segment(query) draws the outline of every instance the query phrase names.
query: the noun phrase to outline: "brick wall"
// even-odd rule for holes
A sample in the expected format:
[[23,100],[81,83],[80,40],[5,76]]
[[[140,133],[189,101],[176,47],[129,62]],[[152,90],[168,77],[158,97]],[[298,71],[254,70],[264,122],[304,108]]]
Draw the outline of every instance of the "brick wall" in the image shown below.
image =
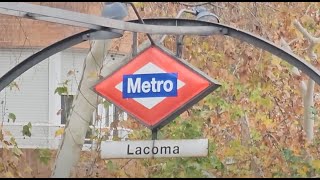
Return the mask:
[[[65,38],[73,34],[86,30],[87,29],[82,28],[69,26],[60,24],[17,17],[4,15],[0,15],[0,48],[37,47],[45,47],[49,45]],[[77,2],[43,2],[39,3],[32,3],[34,4],[53,7],[85,13],[100,16],[101,8],[102,3],[96,2],[85,2],[81,3]],[[131,32],[125,32],[124,37],[114,40],[111,51],[118,51],[123,53],[131,51]],[[85,42],[73,47],[83,49],[89,47],[89,43]],[[129,16],[125,19],[134,19],[136,18],[131,8],[129,8]]]

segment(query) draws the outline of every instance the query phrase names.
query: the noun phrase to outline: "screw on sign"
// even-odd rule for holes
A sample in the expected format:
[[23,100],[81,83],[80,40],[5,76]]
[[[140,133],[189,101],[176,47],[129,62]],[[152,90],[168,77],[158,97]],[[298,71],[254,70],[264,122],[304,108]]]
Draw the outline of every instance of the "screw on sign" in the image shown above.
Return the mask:
[[94,91],[119,107],[134,117],[150,129],[159,129],[168,123],[194,104],[219,87],[219,83],[206,75],[183,60],[179,59],[167,50],[157,45],[151,45],[132,59],[126,64],[108,76],[103,80],[94,86]]

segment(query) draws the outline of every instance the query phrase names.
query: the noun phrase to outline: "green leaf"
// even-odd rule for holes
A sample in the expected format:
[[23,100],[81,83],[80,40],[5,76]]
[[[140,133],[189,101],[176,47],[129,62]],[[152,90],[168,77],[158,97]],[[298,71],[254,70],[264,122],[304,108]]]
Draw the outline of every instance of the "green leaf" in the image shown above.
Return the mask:
[[23,154],[21,150],[16,146],[14,146],[12,150],[12,151],[16,157],[17,156],[20,157],[21,155],[22,154]]
[[48,164],[51,159],[51,151],[48,149],[38,149],[39,158],[40,162],[46,165],[48,165]]
[[16,141],[14,137],[11,137],[10,139],[10,143],[14,145],[17,145]]
[[212,167],[212,168],[217,169],[219,170],[224,169],[224,165],[223,164],[216,156],[212,156],[210,159],[210,163]]
[[14,123],[16,119],[16,118],[15,114],[11,113],[9,113],[8,118],[8,119],[13,121]]
[[106,161],[108,160],[103,161],[105,162],[106,168],[109,170],[107,171],[113,172],[117,171],[121,168],[116,164],[118,163],[115,163],[110,160]]
[[32,128],[31,122],[30,122],[26,125],[30,128]]
[[30,131],[32,127],[31,123],[29,122],[28,124],[23,126],[23,128],[22,132],[23,136],[26,136],[31,137],[31,131]]
[[54,93],[56,94],[57,93],[60,95],[67,94],[68,92],[68,88],[65,86],[61,87],[57,87]]
[[104,108],[110,108],[108,107],[112,104],[110,102],[106,101],[103,102]]

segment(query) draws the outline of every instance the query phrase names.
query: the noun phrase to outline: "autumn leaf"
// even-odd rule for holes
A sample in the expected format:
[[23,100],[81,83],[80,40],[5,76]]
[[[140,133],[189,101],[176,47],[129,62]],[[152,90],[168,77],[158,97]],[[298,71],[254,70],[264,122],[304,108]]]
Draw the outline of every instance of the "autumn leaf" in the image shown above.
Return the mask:
[[316,169],[320,169],[320,160],[313,160],[312,163],[312,167]]
[[31,167],[27,165],[24,170],[24,173],[28,173],[26,174],[32,173],[33,170],[30,168]]
[[19,157],[20,156],[23,154],[21,150],[16,146],[14,146],[12,150],[12,151],[14,154],[15,155]]
[[9,171],[4,174],[6,176],[4,177],[10,178],[14,178],[14,175]]
[[4,164],[2,163],[0,163],[0,171],[1,173],[4,169],[5,170]]
[[281,71],[282,69],[281,64],[280,66],[281,60],[281,59],[274,55],[272,55],[271,64],[275,65],[278,69],[279,70]]
[[59,128],[59,129],[55,131],[55,137],[62,135],[64,132],[64,128]]
[[70,76],[75,74],[75,71],[73,70],[69,70],[71,71],[68,71],[67,75]]

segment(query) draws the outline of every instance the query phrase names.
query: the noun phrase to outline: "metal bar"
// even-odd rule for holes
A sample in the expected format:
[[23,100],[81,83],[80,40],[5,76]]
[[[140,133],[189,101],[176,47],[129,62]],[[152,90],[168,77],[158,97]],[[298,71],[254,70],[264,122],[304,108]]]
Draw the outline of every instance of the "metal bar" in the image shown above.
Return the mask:
[[133,57],[137,55],[138,50],[137,45],[138,45],[137,38],[137,32],[133,32],[133,38],[132,51],[132,55]]
[[177,35],[176,38],[176,55],[178,58],[182,58],[183,50],[183,40],[185,36],[183,35],[181,36]]
[[[143,20],[139,14],[134,4],[132,3],[130,3],[136,15],[143,25],[144,24],[145,24]],[[154,43],[155,44],[152,38],[149,33],[146,33],[148,38],[153,46]]]
[[152,129],[152,140],[157,140],[157,137],[158,129]]
[[207,28],[191,26],[186,27],[166,26],[146,25],[138,23],[126,22],[109,18],[91,15],[54,8],[36,5],[28,3],[14,2],[0,2],[0,13],[3,14],[14,15],[11,11],[20,11],[25,13],[16,13],[15,15],[17,16],[29,18],[37,20],[41,20],[69,25],[68,23],[72,20],[72,25],[76,25],[82,27],[100,30],[104,27],[105,28],[111,28],[129,31],[153,34],[171,34],[206,35],[210,35],[215,30],[218,34],[218,30],[214,27],[205,27]]
[[[207,22],[194,20],[180,19],[161,19],[144,19],[144,22],[147,24],[160,25],[168,26],[173,25],[181,26],[174,30],[178,32],[180,28],[185,30],[184,32],[190,33],[186,27],[199,26],[201,27],[199,34],[202,32],[209,33],[208,35],[219,33],[225,35],[238,39],[254,45],[275,55],[291,64],[295,66],[307,75],[312,79],[318,84],[320,84],[320,73],[318,69],[298,56],[279,47],[273,43],[267,40],[265,40],[251,33],[245,31],[221,24]],[[24,72],[30,68],[48,57],[48,55],[41,55],[43,52],[42,53],[33,55],[33,56],[28,58],[17,66],[12,69],[2,77],[0,79],[0,91],[1,91],[16,78]],[[61,41],[70,44],[66,47],[62,48],[60,42],[46,48],[44,48],[48,51],[54,51],[50,48],[53,48],[55,53],[59,51],[83,41],[78,39],[77,42],[72,38],[67,39]],[[143,29],[147,25],[138,24],[142,27],[138,27]],[[208,31],[208,26],[212,26],[211,30],[216,29],[213,31]],[[138,22],[138,20],[133,20],[130,22]],[[33,61],[33,58],[38,59]],[[42,58],[44,59],[40,59],[40,54]],[[67,41],[73,41],[72,43]],[[49,53],[52,55],[53,53]],[[85,35],[86,33],[82,34]]]
[[8,85],[23,73],[45,59],[61,51],[87,40],[86,36],[91,33],[95,32],[97,30],[87,30],[89,31],[82,32],[75,35],[71,36],[43,49],[40,51],[32,55],[14,67],[5,74],[0,78],[0,92]]
[[[157,140],[157,137],[158,129],[154,128],[155,129],[151,129],[152,133],[152,150],[155,146],[155,140]],[[151,158],[154,159],[154,155],[153,153]]]
[[[179,11],[175,18],[177,19],[181,17],[182,13],[189,13],[194,15],[197,13],[195,11],[184,9],[183,9]],[[167,36],[166,34],[165,35],[164,34],[160,40],[160,43],[162,43]]]
[[162,25],[166,24],[167,26],[178,24],[179,27],[184,25],[191,26],[202,26],[204,30],[209,26],[213,26],[220,30],[220,34],[232,37],[256,46],[273,54],[286,61],[290,64],[297,67],[299,69],[320,85],[320,71],[316,67],[299,57],[293,53],[286,50],[278,46],[272,42],[255,35],[249,32],[242,30],[229,26],[221,24],[209,22],[195,20],[181,19],[162,18],[160,19],[144,19],[146,24]]
[[0,13],[2,14],[14,16],[27,18],[37,20],[47,21],[50,22],[54,22],[62,24],[74,26],[98,30],[101,29],[101,26],[94,25],[86,23],[76,22],[71,20],[61,19],[57,19],[57,18],[39,14],[38,13],[36,14],[29,13],[28,11],[23,11],[7,9],[8,8],[2,8],[2,3],[0,3]]

